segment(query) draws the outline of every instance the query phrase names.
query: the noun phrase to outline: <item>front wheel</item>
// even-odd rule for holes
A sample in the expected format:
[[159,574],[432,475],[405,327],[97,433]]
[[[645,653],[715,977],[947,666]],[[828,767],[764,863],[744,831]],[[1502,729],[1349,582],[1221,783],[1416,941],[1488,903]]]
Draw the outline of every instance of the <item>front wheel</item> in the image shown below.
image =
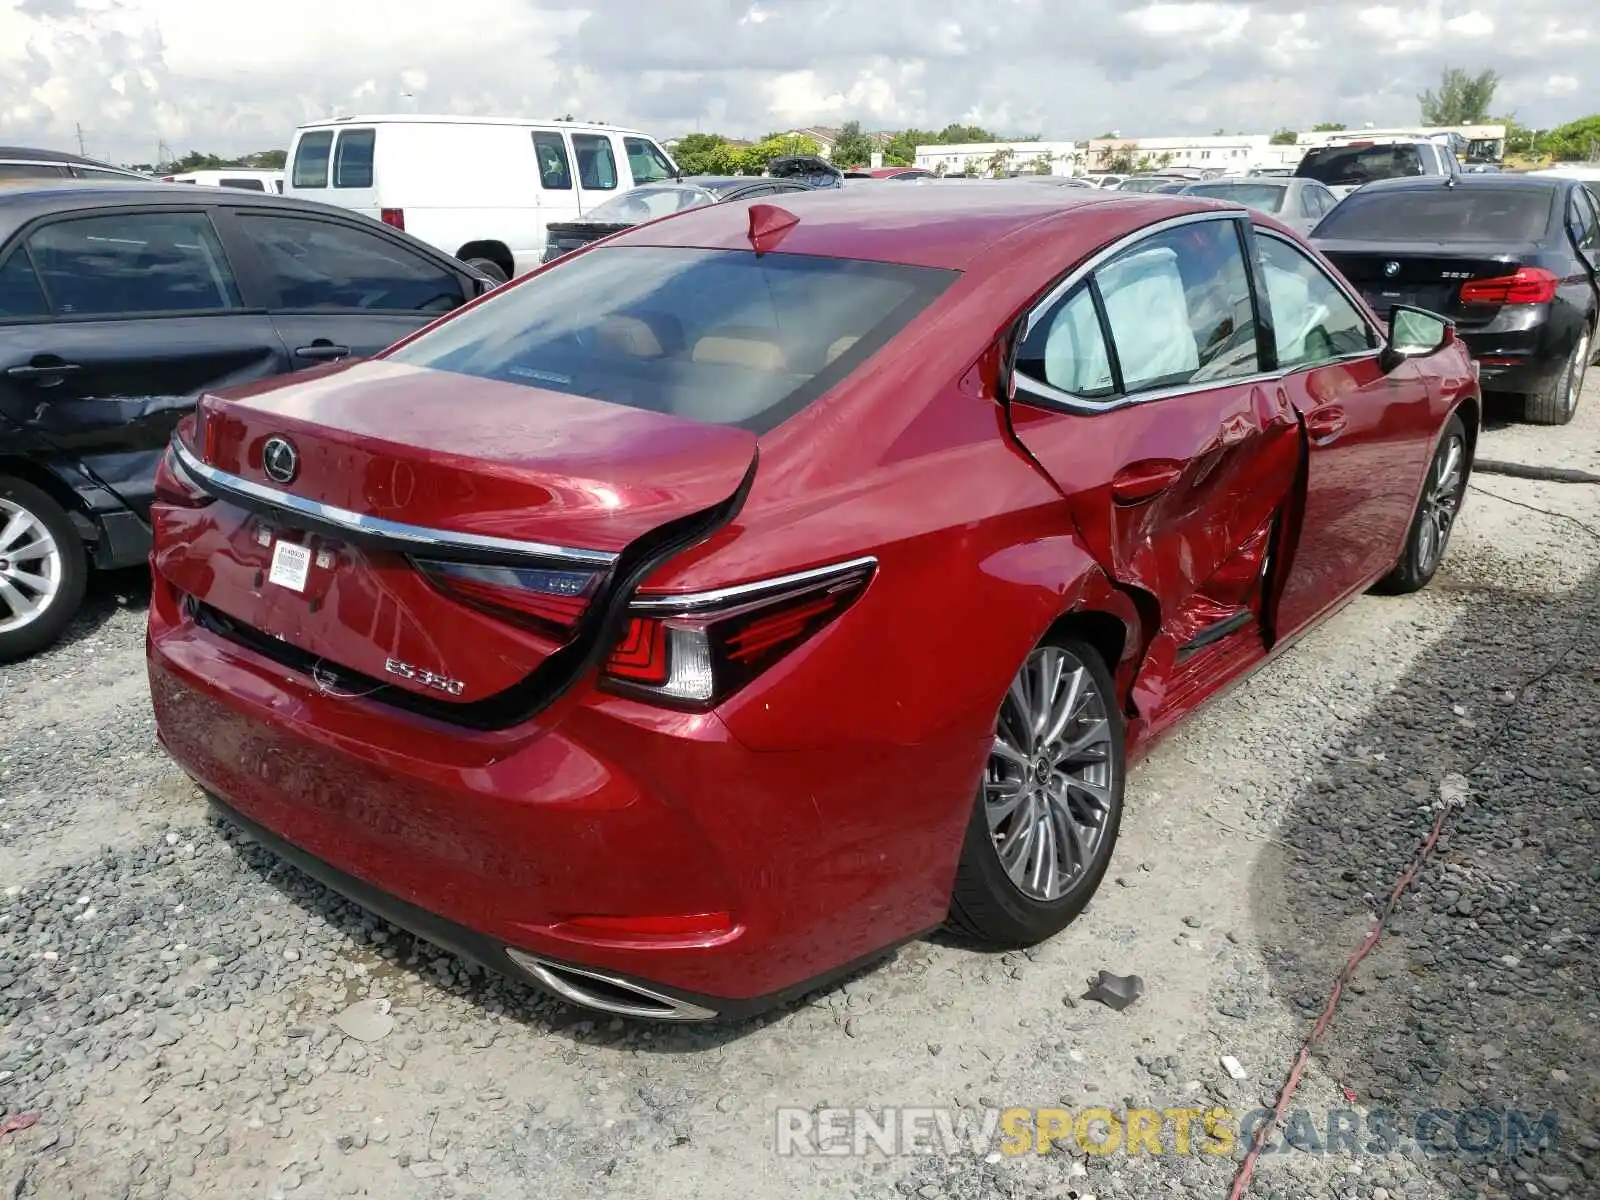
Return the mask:
[[1403,594],[1418,591],[1431,580],[1442,562],[1466,489],[1469,471],[1465,429],[1459,417],[1452,414],[1441,436],[1431,463],[1400,560],[1380,584],[1380,590],[1392,594]]
[[1125,775],[1123,723],[1110,672],[1092,646],[1073,638],[1049,639],[1031,652],[1007,691],[997,720],[994,741],[974,803],[953,890],[950,917],[956,928],[984,942],[1007,946],[1030,945],[1058,933],[1083,910],[1105,876],[1120,827]]
[[19,660],[47,647],[58,638],[81,604],[87,580],[87,561],[82,542],[64,510],[46,493],[26,481],[0,475],[0,663]]

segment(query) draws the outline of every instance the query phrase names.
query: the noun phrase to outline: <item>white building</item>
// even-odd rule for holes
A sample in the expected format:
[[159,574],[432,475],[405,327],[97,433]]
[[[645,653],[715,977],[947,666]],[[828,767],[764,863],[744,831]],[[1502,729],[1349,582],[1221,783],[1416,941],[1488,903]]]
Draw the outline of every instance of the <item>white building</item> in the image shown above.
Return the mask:
[[1236,134],[1232,135],[1093,139],[1088,145],[1087,157],[1090,171],[1110,171],[1115,163],[1127,162],[1136,170],[1157,170],[1171,168],[1239,173],[1255,168],[1270,168],[1297,165],[1304,151],[1301,147],[1273,145],[1269,134]]
[[1079,143],[1068,141],[1019,141],[987,143],[920,145],[916,147],[914,166],[943,175],[977,174],[987,176],[1031,173],[1070,176],[1080,173],[1084,153]]

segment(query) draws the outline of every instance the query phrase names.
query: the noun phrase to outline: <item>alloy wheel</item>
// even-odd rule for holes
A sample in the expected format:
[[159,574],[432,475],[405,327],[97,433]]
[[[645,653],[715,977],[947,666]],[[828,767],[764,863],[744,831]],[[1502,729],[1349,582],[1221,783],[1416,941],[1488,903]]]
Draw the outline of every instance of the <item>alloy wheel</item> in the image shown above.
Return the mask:
[[1436,569],[1444,553],[1455,518],[1459,510],[1465,477],[1465,442],[1461,436],[1452,433],[1441,445],[1431,466],[1422,501],[1421,523],[1417,543],[1417,567],[1420,574],[1429,575]]
[[1015,677],[1003,703],[983,784],[983,808],[994,850],[1011,883],[1029,899],[1058,901],[1088,874],[1102,848],[1117,799],[1116,775],[1123,763],[1114,760],[1108,701],[1084,663],[1063,648],[1046,645],[1035,650]]
[[30,625],[50,607],[61,585],[63,569],[62,553],[50,531],[38,516],[13,501],[0,497],[0,634]]

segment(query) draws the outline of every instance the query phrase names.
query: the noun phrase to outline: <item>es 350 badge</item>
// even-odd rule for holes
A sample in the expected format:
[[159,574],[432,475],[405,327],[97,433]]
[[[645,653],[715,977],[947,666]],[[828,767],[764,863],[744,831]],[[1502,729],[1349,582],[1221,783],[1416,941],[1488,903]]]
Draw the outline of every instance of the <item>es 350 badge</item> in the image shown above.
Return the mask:
[[421,669],[404,662],[389,657],[385,663],[385,671],[392,675],[418,683],[426,687],[457,697],[461,696],[464,690],[464,682]]

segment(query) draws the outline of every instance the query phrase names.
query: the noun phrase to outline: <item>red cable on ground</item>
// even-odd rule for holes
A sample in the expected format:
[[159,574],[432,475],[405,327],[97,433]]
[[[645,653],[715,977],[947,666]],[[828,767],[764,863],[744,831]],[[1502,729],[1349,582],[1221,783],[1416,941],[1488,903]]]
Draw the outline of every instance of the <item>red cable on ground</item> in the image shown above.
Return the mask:
[[1279,1126],[1299,1085],[1301,1075],[1314,1047],[1330,1025],[1344,988],[1360,964],[1380,942],[1386,924],[1400,897],[1432,855],[1450,810],[1448,805],[1438,816],[1407,869],[1400,875],[1372,928],[1336,978],[1327,1004],[1305,1040],[1280,1092],[1271,1120],[1258,1127],[1249,1150],[1242,1161],[1227,1200],[1242,1200],[1249,1188],[1257,1161],[1271,1135]]

